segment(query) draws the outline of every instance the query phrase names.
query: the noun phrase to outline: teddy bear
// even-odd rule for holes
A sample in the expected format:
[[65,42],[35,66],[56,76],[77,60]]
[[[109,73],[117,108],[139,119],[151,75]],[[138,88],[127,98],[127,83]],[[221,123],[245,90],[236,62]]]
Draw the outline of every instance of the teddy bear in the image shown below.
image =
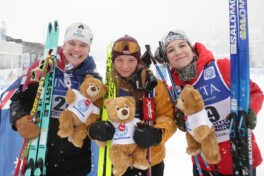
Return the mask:
[[81,148],[83,144],[83,140],[87,137],[87,126],[99,119],[102,106],[103,99],[108,90],[107,86],[103,82],[96,78],[91,75],[86,75],[83,82],[80,86],[80,91],[78,90],[69,88],[66,94],[66,102],[68,105],[68,107],[60,113],[59,120],[59,129],[57,135],[63,138],[67,138],[72,142],[74,146]]
[[150,167],[150,165],[147,159],[147,154],[146,149],[140,147],[134,142],[133,137],[135,127],[137,123],[141,123],[139,119],[134,117],[136,109],[135,100],[132,96],[125,96],[124,97],[110,98],[106,99],[104,105],[107,111],[109,119],[115,128],[115,132],[110,149],[109,153],[109,157],[112,163],[113,167],[113,174],[116,176],[121,176],[124,174],[128,167],[134,167],[143,170],[145,170]]
[[210,164],[216,164],[220,161],[221,157],[220,156],[219,149],[217,141],[215,134],[215,130],[213,125],[210,121],[204,106],[204,102],[202,97],[200,93],[191,85],[187,84],[183,89],[179,95],[177,100],[176,105],[187,117],[186,124],[186,129],[187,129],[186,133],[187,147],[186,152],[190,155],[196,155],[201,152],[204,159]]

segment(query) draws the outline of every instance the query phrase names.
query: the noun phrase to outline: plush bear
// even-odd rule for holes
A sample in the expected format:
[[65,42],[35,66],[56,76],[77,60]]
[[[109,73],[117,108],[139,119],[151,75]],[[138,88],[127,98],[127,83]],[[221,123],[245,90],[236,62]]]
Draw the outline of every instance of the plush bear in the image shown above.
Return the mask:
[[140,147],[134,142],[133,137],[134,132],[136,124],[140,122],[140,120],[134,117],[136,109],[135,106],[135,101],[133,97],[127,96],[126,97],[110,98],[106,99],[104,104],[108,113],[109,119],[115,128],[115,132],[114,136],[112,140],[112,145],[109,152],[109,157],[113,165],[113,174],[116,176],[120,176],[124,174],[128,167],[134,167],[143,170],[145,170],[151,166],[146,158],[147,154],[146,149]]
[[81,148],[83,144],[83,140],[87,137],[87,126],[96,121],[99,117],[102,106],[103,99],[108,89],[106,85],[100,80],[95,78],[91,75],[86,75],[84,80],[80,87],[80,91],[73,89],[69,88],[66,94],[66,102],[68,105],[67,109],[63,110],[60,114],[59,121],[59,131],[56,133],[62,138],[67,138],[72,142],[74,146]]
[[205,160],[206,161],[211,164],[216,164],[220,161],[221,157],[220,156],[219,149],[215,134],[215,130],[213,125],[210,121],[208,117],[207,113],[204,107],[204,102],[200,93],[190,85],[187,84],[179,95],[176,106],[187,116],[186,125],[187,130],[186,134],[187,146],[186,152],[190,155],[196,155],[201,152],[202,155]]

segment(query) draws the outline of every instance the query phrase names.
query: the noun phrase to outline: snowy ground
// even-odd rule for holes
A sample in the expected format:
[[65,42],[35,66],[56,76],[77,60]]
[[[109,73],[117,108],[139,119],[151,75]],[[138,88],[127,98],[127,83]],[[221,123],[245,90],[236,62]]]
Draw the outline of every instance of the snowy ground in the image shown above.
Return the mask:
[[[167,154],[166,152],[165,165],[165,176],[174,176],[179,175],[192,176],[192,165],[191,161],[190,156],[185,153],[187,143],[186,145],[185,133],[181,132],[179,129],[166,144]],[[257,142],[261,151],[263,157],[264,159],[264,139],[263,135],[264,131],[264,118],[263,120],[264,114],[264,106],[260,112],[259,111],[258,117],[258,121],[256,129],[253,131],[256,137]],[[251,74],[251,79],[255,82],[261,87],[262,91],[264,91],[264,84],[263,79],[264,75],[263,73],[261,74]],[[257,169],[257,176],[264,176],[264,163],[262,163]],[[261,70],[264,71],[264,69]]]

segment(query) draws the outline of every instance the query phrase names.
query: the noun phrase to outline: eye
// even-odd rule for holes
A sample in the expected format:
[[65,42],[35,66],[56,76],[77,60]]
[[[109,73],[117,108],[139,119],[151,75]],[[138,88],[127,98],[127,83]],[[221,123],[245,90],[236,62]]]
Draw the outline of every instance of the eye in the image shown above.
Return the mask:
[[168,54],[174,51],[174,49],[171,49],[171,48],[167,50],[167,54]]
[[80,46],[83,48],[87,48],[88,46],[88,44],[84,43],[83,42]]
[[187,43],[183,43],[178,47],[183,48],[188,46],[188,44]]
[[117,105],[116,110],[117,111],[120,109]]

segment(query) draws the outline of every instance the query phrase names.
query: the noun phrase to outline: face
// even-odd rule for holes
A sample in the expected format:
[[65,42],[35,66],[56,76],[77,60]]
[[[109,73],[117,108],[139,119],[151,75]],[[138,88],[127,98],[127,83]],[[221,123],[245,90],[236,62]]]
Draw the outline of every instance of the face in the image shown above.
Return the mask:
[[184,69],[185,67],[191,63],[195,54],[190,46],[186,41],[182,40],[175,40],[171,42],[170,42],[168,46],[167,47],[166,52],[170,65],[180,71]]
[[137,59],[136,58],[136,57],[128,55],[121,55],[117,57],[116,57],[114,61],[114,66],[116,70],[122,77],[127,78],[131,76],[135,71],[137,67],[138,63]]
[[65,56],[66,60],[66,64],[67,64],[71,63],[73,66],[73,68],[75,68],[79,66],[88,56],[90,51],[90,49],[89,45],[81,41],[77,40],[70,40],[66,42],[63,47],[63,52]]

